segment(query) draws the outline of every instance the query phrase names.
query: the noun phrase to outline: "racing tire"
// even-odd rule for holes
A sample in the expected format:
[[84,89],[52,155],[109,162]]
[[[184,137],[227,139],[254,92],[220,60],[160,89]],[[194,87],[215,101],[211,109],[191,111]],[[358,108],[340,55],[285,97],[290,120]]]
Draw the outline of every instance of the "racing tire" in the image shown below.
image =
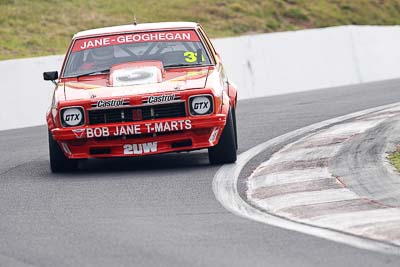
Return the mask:
[[78,160],[72,160],[67,158],[64,154],[57,142],[53,139],[51,132],[49,130],[48,134],[49,144],[50,167],[50,168],[53,173],[55,173],[66,172],[76,170],[78,167]]
[[236,116],[236,109],[232,109],[232,115],[234,127],[235,140],[236,150],[238,150],[238,142],[237,131]]
[[232,163],[236,162],[237,156],[237,152],[235,138],[236,140],[235,134],[233,118],[231,109],[229,110],[227,119],[225,127],[220,138],[219,143],[215,146],[208,149],[209,160],[211,164],[217,164]]

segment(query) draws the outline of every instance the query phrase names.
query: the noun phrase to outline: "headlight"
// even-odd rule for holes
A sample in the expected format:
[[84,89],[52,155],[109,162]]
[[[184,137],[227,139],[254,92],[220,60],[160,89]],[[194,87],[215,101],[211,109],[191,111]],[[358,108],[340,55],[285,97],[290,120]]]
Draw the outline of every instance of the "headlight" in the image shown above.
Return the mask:
[[213,97],[210,95],[201,95],[197,96],[194,96],[190,97],[189,102],[189,106],[190,114],[194,116],[212,114],[214,110],[213,103]]
[[63,127],[67,127],[80,126],[84,124],[84,112],[82,107],[73,107],[69,108],[63,108],[60,113],[61,122]]

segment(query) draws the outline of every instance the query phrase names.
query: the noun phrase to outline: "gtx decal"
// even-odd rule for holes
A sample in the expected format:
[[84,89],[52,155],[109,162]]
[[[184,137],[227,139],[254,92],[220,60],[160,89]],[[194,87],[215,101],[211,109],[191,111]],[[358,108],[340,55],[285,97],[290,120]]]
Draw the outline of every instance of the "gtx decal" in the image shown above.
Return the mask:
[[203,113],[204,110],[208,110],[209,108],[210,101],[206,102],[208,101],[205,101],[201,102],[193,103],[193,108],[196,112]]
[[180,96],[178,96],[174,94],[165,94],[167,95],[153,96],[146,97],[142,100],[143,104],[150,104],[165,103],[180,99]]
[[86,130],[86,137],[90,138],[97,137],[95,138],[114,136],[136,135],[143,134],[147,134],[167,132],[187,130],[193,129],[192,128],[191,120],[176,120],[178,121],[160,122],[128,125],[126,126],[104,127],[88,128]]
[[78,126],[82,121],[82,112],[80,108],[73,107],[71,108],[67,108],[62,111],[62,122],[67,126]]
[[64,121],[67,122],[72,122],[79,121],[81,120],[80,115],[82,115],[78,113],[76,114],[65,114],[64,117]]
[[148,142],[150,143],[134,144],[126,144],[123,146],[125,155],[140,155],[149,153],[153,152],[157,152],[157,142]]
[[129,105],[129,100],[125,99],[112,99],[110,100],[100,100],[95,103],[92,104],[92,108],[109,108],[118,107],[122,106]]
[[173,42],[177,41],[192,42],[199,42],[200,40],[197,34],[192,30],[167,31],[146,33],[122,34],[103,37],[98,37],[81,39],[77,39],[71,52],[74,52],[97,48],[101,47],[117,45],[134,43],[149,42]]

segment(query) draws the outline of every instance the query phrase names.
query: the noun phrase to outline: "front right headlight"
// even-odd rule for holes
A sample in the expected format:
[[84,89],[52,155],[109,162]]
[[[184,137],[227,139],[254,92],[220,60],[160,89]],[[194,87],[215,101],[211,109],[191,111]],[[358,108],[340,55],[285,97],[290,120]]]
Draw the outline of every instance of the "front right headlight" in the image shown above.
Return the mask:
[[212,114],[214,112],[214,108],[213,97],[210,95],[198,95],[194,96],[189,97],[189,106],[190,114],[193,116],[206,115]]
[[84,125],[85,122],[84,117],[84,111],[83,107],[67,107],[69,108],[65,108],[61,109],[60,114],[61,122],[63,127],[69,127],[80,126]]

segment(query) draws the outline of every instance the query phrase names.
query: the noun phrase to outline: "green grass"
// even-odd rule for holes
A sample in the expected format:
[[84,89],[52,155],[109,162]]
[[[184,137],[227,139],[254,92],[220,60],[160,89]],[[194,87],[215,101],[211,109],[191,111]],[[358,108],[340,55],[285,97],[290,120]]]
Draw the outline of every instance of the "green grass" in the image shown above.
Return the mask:
[[57,54],[65,53],[71,37],[77,31],[92,28],[132,23],[134,10],[139,22],[174,21],[196,21],[202,23],[212,37],[223,37],[251,33],[259,33],[352,24],[366,24],[387,25],[400,24],[400,0],[310,0],[163,0],[87,0],[0,0],[0,59]]
[[388,158],[394,167],[400,172],[400,148],[398,147],[397,151],[389,155]]

